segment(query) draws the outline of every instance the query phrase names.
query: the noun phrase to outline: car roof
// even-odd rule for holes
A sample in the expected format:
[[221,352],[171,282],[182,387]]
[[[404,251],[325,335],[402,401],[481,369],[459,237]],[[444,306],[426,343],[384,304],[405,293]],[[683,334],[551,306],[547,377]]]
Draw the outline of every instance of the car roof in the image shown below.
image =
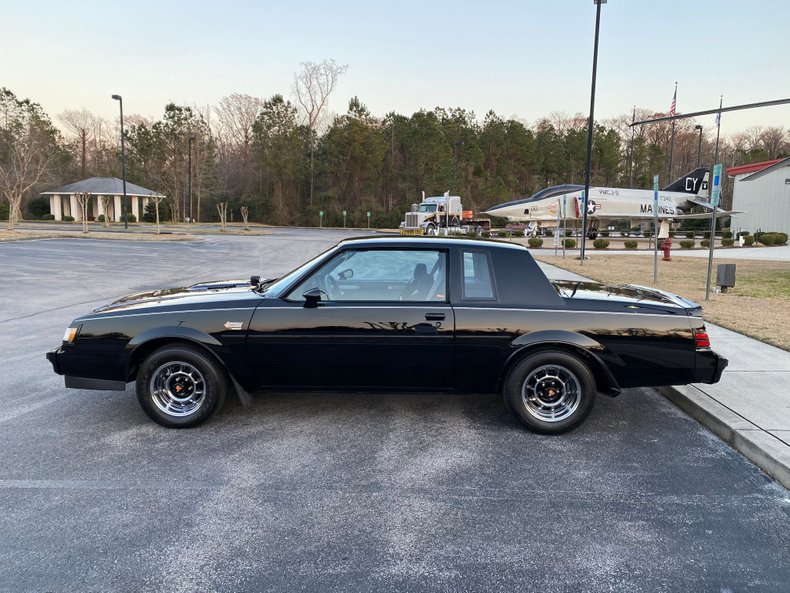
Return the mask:
[[437,237],[424,237],[389,235],[383,235],[374,237],[368,236],[347,238],[341,241],[339,245],[370,246],[381,246],[386,243],[397,245],[427,247],[431,246],[444,247],[454,245],[479,248],[487,248],[508,249],[527,250],[521,245],[498,240],[482,239],[472,239]]

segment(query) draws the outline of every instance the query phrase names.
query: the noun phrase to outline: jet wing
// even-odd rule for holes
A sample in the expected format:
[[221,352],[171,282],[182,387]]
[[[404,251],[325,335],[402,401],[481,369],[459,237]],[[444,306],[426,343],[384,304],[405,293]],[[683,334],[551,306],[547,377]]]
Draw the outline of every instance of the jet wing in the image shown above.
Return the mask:
[[[708,211],[707,213],[685,214],[678,214],[664,217],[674,220],[691,219],[710,219],[710,214]],[[737,214],[745,213],[746,211],[734,211],[716,210],[716,218],[720,218]]]

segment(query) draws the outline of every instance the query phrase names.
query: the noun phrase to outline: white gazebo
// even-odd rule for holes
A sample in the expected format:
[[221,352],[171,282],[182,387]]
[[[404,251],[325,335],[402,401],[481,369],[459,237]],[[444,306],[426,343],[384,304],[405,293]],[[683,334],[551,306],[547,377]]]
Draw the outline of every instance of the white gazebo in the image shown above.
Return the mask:
[[[122,179],[110,177],[92,177],[43,192],[39,195],[47,195],[50,199],[50,212],[56,220],[63,220],[63,216],[71,216],[76,221],[82,221],[82,209],[76,194],[86,193],[90,195],[87,211],[87,219],[96,221],[100,215],[105,215],[109,221],[123,221],[121,200],[124,194]],[[126,181],[126,195],[131,201],[130,213],[139,221],[145,211],[145,207],[151,197],[165,197],[154,191]],[[106,212],[101,197],[109,197]]]

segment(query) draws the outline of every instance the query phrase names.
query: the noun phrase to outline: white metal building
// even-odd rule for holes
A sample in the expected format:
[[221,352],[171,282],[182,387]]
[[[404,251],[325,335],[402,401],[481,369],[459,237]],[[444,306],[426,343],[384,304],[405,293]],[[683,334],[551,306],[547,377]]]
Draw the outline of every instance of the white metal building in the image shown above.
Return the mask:
[[736,214],[732,216],[731,229],[736,230],[741,229],[751,232],[758,230],[769,232],[782,232],[790,234],[790,157],[766,162],[728,168],[727,173],[730,178],[734,178],[733,193],[733,210],[744,210],[744,214]]
[[[71,216],[77,221],[82,221],[82,210],[76,195],[83,192],[91,195],[88,204],[88,220],[97,220],[100,215],[106,215],[110,221],[122,221],[122,209],[123,183],[121,179],[106,177],[93,177],[40,193],[49,196],[50,202],[50,212],[56,220],[62,220],[64,216]],[[145,207],[150,197],[161,196],[156,192],[132,183],[126,182],[126,195],[130,200],[130,213],[139,221],[143,215]],[[106,212],[101,197],[108,197]]]

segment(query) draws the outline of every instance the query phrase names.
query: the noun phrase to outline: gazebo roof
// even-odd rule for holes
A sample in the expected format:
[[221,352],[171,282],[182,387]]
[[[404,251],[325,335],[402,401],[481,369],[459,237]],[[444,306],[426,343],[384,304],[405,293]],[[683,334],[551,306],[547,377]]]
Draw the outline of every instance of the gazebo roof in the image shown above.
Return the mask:
[[[48,195],[52,194],[57,195],[66,194],[87,193],[96,195],[119,196],[123,196],[123,183],[121,179],[112,177],[92,177],[87,179],[75,182],[56,188],[41,193],[41,195]],[[126,196],[133,196],[148,197],[153,196],[162,196],[162,194],[126,181]]]

